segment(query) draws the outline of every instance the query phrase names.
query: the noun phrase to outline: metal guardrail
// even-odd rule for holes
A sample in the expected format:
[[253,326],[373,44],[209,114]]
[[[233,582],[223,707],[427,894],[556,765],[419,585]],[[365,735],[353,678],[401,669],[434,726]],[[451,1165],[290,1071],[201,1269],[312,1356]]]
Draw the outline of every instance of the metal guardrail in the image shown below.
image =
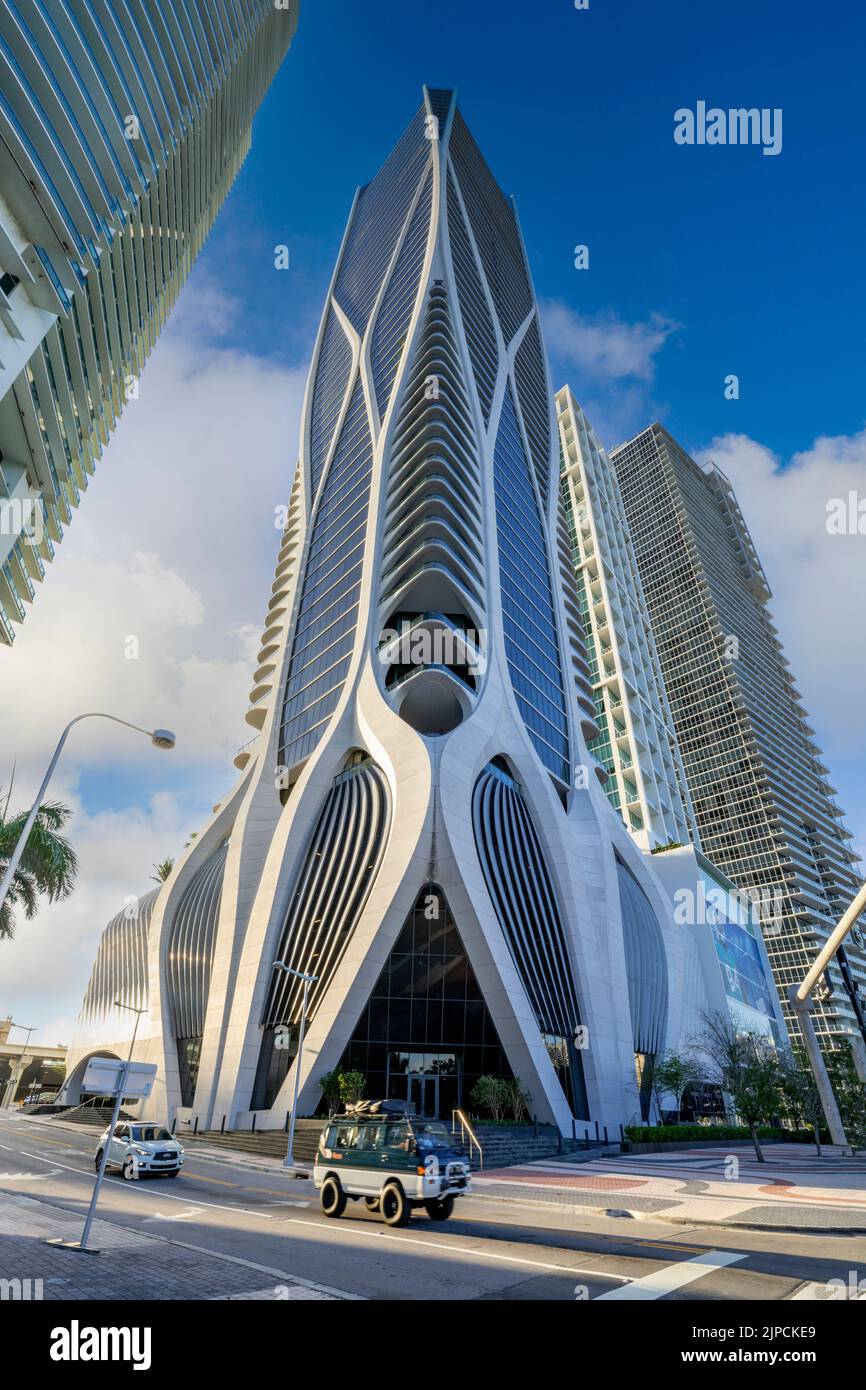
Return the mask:
[[452,1133],[456,1133],[457,1123],[459,1122],[461,1133],[461,1141],[465,1143],[468,1136],[470,1148],[470,1161],[473,1144],[477,1150],[479,1158],[479,1167],[483,1168],[483,1152],[482,1147],[464,1114],[458,1108],[452,1111]]

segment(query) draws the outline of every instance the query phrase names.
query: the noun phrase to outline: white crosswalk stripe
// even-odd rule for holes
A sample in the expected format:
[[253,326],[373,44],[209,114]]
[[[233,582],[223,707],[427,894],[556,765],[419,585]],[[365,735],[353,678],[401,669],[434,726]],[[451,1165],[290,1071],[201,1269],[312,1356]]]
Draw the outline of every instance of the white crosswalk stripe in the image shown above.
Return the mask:
[[683,1287],[708,1274],[746,1259],[746,1255],[714,1250],[665,1267],[620,1288],[605,1293],[596,1301],[609,1300],[629,1300],[648,1301],[658,1299]]

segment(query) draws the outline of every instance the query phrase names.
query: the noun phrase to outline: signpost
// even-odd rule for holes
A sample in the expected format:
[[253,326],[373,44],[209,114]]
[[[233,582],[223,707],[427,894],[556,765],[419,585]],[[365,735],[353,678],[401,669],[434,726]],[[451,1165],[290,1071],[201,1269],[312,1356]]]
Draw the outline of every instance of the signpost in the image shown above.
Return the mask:
[[94,1095],[113,1095],[116,1099],[84,1227],[80,1241],[69,1241],[59,1238],[49,1239],[48,1244],[89,1253],[100,1253],[96,1250],[88,1248],[87,1243],[107,1165],[109,1146],[117,1124],[121,1104],[124,1097],[144,1099],[150,1096],[157,1070],[156,1064],[122,1061],[115,1058],[95,1057],[89,1061],[81,1086],[82,1090]]

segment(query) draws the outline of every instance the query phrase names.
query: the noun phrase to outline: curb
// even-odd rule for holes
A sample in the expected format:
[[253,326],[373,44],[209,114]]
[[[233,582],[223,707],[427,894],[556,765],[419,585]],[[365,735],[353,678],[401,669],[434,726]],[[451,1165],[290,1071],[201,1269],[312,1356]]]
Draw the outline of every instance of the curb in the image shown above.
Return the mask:
[[608,1208],[572,1205],[562,1201],[544,1201],[527,1197],[503,1196],[473,1188],[470,1195],[474,1198],[561,1212],[607,1219],[630,1219],[642,1221],[659,1221],[674,1225],[711,1227],[723,1229],[750,1230],[760,1232],[812,1236],[833,1236],[856,1237],[866,1235],[866,1219],[862,1226],[849,1227],[790,1226],[739,1221],[734,1218],[725,1221],[697,1216],[676,1216],[661,1212],[641,1211],[623,1208]]

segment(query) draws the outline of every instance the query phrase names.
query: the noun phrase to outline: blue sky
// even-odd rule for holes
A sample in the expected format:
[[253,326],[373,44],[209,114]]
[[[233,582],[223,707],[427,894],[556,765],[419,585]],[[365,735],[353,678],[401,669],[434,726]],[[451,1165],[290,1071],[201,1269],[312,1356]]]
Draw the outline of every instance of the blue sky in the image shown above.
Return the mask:
[[[807,0],[735,0],[715,7],[678,0],[590,0],[589,11],[576,11],[570,0],[543,0],[531,6],[511,0],[372,0],[302,0],[299,33],[256,123],[253,151],[202,259],[247,301],[249,345],[293,360],[308,350],[355,186],[371,178],[418,104],[421,84],[458,86],[463,112],[504,189],[515,194],[539,297],[560,299],[582,314],[613,312],[630,323],[658,314],[676,325],[656,362],[654,399],[672,431],[693,447],[732,428],[769,441],[786,456],[820,433],[852,433],[864,423],[862,326],[866,301],[861,251],[866,242],[866,202],[860,175],[866,120],[862,98],[862,57],[866,44],[866,10],[852,0],[817,6]],[[783,152],[773,159],[754,147],[682,148],[673,142],[673,111],[702,99],[710,105],[783,108]],[[290,245],[293,269],[263,295],[261,268],[281,240]],[[721,382],[731,371],[741,378],[741,400],[725,402]],[[590,247],[590,271],[574,271],[572,249],[578,241]]]
[[[26,805],[66,719],[97,704],[133,721],[175,728],[179,746],[168,756],[107,726],[82,726],[68,745],[51,789],[74,809],[72,831],[82,864],[78,887],[70,902],[48,906],[5,947],[0,1010],[38,1022],[46,1040],[69,1039],[101,929],[128,897],[146,890],[153,862],[176,854],[234,780],[231,755],[251,734],[244,715],[278,539],[273,516],[290,489],[307,361],[355,187],[373,177],[420,103],[422,84],[458,87],[462,111],[501,185],[515,196],[545,322],[555,387],[568,380],[608,448],[658,417],[698,458],[715,457],[732,479],[774,591],[772,610],[861,852],[866,848],[866,645],[861,638],[865,537],[827,535],[826,503],[855,489],[866,498],[866,413],[863,380],[866,113],[862,102],[866,12],[855,1],[733,0],[713,7],[683,0],[594,0],[581,12],[568,0],[302,0],[298,35],[254,123],[252,150],[143,375],[139,399],[129,406],[5,667],[0,785],[16,758],[16,801]],[[682,147],[674,143],[674,111],[701,101],[721,107],[782,108],[784,148],[775,158],[754,147]],[[573,247],[589,245],[590,270],[574,270]],[[274,270],[274,247],[289,246],[291,270]],[[740,378],[740,400],[725,400],[724,377]],[[124,657],[128,635],[140,638],[140,659]]]

